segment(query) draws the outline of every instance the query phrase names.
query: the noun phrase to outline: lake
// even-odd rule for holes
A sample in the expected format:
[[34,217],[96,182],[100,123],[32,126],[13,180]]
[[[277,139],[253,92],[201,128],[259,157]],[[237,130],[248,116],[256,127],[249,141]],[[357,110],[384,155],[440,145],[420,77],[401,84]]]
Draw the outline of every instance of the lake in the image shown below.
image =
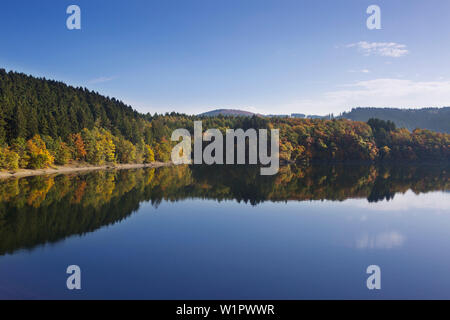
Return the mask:
[[[354,165],[318,165],[306,167],[286,166],[275,176],[259,176],[259,168],[243,166],[227,167],[182,166],[151,169],[104,171],[67,175],[33,177],[0,181],[0,298],[5,299],[331,299],[450,298],[450,184],[449,165],[423,165],[386,166]],[[381,290],[368,290],[366,268],[371,265],[379,265],[381,272]],[[81,269],[81,290],[67,290],[68,265],[78,265]]]

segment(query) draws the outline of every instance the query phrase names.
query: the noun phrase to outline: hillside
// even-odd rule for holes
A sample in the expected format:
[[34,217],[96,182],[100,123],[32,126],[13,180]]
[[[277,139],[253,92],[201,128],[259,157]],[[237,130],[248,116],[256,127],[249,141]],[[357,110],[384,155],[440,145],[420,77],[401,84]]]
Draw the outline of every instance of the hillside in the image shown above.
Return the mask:
[[389,120],[394,122],[398,128],[406,128],[411,131],[417,128],[427,129],[438,132],[450,133],[450,107],[446,107],[442,108],[405,109],[387,108],[355,108],[348,112],[344,112],[341,117],[356,121],[367,121],[371,118],[375,118],[383,120]]
[[49,135],[53,138],[61,137],[65,139],[72,133],[80,132],[84,128],[92,129],[95,125],[110,130],[113,134],[122,136],[134,143],[138,142],[140,136],[144,135],[145,122],[143,116],[129,106],[114,98],[109,98],[84,88],[74,88],[63,83],[43,78],[36,78],[22,73],[10,72],[0,68],[0,143],[9,143],[16,138],[28,139],[37,134]]

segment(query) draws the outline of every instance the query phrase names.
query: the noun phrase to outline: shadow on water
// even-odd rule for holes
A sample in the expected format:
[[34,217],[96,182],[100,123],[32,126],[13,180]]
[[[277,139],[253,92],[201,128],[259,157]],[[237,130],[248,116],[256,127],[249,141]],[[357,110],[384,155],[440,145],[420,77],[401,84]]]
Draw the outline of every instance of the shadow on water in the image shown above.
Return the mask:
[[323,200],[340,201],[351,198],[364,198],[371,202],[393,199],[396,193],[403,193],[410,190],[416,193],[423,193],[431,191],[446,191],[450,189],[449,165],[381,166],[352,165],[318,165],[305,167],[291,166],[282,167],[276,176],[261,176],[258,168],[250,166],[221,167],[207,166],[183,166],[146,169],[111,171],[100,171],[76,175],[42,176],[0,181],[0,256],[21,249],[31,249],[38,245],[59,241],[71,235],[82,235],[104,226],[119,222],[138,210],[141,202],[147,201],[157,208],[162,201],[180,201],[186,199],[210,199],[218,201],[231,200],[257,205],[265,201],[279,202],[291,200],[298,201]]

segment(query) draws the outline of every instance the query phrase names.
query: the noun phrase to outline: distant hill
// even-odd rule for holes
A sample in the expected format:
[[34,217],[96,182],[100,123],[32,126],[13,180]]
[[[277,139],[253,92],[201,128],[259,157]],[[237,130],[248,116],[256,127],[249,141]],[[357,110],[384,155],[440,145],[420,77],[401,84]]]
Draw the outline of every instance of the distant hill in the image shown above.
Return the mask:
[[246,111],[233,109],[218,109],[199,114],[199,116],[208,116],[212,117],[221,115],[226,116],[248,116],[250,117],[254,115],[259,115],[254,113]]
[[434,131],[446,133],[450,133],[450,107],[444,107],[442,108],[403,109],[393,108],[354,108],[349,112],[345,112],[342,114],[342,118],[358,121],[363,121],[365,122],[371,118],[377,118],[383,120],[390,120],[394,122],[396,126],[401,128],[403,127],[409,129],[410,131],[419,128],[428,129]]
[[251,117],[255,115],[258,116],[268,118],[298,118],[319,119],[331,119],[333,115],[318,116],[320,115],[306,115],[301,113],[283,114],[266,114],[254,113],[242,110],[232,109],[217,109],[211,111],[199,114],[199,116],[204,116],[215,117],[220,115],[225,116],[244,116]]

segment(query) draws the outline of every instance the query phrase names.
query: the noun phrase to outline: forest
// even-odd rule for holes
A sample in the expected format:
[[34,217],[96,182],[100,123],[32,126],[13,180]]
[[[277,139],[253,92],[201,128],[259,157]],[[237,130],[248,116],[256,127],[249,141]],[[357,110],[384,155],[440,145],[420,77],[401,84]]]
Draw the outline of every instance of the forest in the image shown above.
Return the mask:
[[215,117],[186,115],[173,112],[164,114],[142,114],[117,99],[106,97],[85,88],[69,86],[63,83],[0,69],[0,169],[13,171],[21,168],[38,169],[56,165],[64,165],[74,161],[97,164],[166,162],[170,160],[172,147],[176,142],[170,141],[172,131],[178,128],[185,128],[193,132],[193,121],[202,120],[204,129],[217,128],[224,133],[226,129],[280,129],[280,159],[285,162],[306,163],[318,161],[332,162],[337,161],[450,161],[450,134],[434,132],[426,129],[415,129],[397,128],[394,122],[374,119],[364,122],[345,119],[317,119],[249,117],[242,116],[234,117],[219,116]]

